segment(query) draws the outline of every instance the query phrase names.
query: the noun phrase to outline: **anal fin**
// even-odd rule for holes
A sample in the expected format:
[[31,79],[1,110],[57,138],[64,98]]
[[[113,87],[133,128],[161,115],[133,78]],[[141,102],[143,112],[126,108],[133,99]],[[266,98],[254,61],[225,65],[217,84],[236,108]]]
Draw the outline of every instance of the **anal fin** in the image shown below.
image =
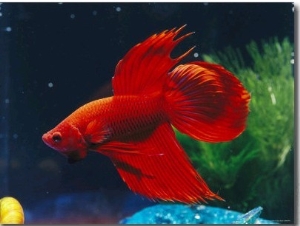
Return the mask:
[[[210,190],[205,182],[193,167],[186,154],[177,141],[174,132],[168,123],[164,123],[157,128],[145,139],[123,146],[121,142],[113,144],[114,148],[105,154],[110,157],[116,167],[123,180],[127,183],[128,187],[133,191],[155,200],[176,201],[190,204],[194,203],[198,203],[207,199],[218,199],[223,200],[219,196],[210,191]],[[114,150],[123,150],[114,152]]]

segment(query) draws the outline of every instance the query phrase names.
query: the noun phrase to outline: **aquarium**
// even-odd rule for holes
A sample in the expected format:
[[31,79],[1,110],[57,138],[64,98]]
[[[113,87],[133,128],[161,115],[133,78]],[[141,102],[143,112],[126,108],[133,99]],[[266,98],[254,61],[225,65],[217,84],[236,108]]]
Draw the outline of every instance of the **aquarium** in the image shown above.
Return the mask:
[[[123,3],[119,2],[95,3],[6,3],[0,3],[0,219],[0,223],[53,224],[78,223],[108,223],[119,224],[142,223],[191,223],[195,224],[228,223],[267,223],[292,224],[296,222],[295,208],[294,169],[295,156],[294,73],[294,6],[293,2],[279,3],[152,3]],[[5,219],[6,214],[12,214]]]

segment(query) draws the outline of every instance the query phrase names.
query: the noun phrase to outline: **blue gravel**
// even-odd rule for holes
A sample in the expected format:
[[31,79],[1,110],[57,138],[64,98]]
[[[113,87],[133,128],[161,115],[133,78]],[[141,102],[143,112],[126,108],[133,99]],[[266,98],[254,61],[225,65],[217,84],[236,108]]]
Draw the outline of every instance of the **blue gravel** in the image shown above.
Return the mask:
[[276,224],[276,222],[258,218],[263,208],[259,207],[252,210],[245,214],[230,210],[202,205],[198,205],[192,206],[180,204],[159,204],[154,206],[148,207],[136,213],[132,216],[124,219],[119,222],[121,224],[235,224]]

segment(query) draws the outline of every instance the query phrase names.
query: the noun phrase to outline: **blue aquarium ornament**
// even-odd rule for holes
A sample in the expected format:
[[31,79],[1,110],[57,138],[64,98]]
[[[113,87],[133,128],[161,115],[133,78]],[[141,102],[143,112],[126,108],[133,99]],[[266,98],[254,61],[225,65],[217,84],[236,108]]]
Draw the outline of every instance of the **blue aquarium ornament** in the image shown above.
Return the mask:
[[259,206],[250,211],[245,214],[238,212],[221,208],[213,207],[202,205],[197,205],[193,206],[178,204],[159,204],[154,206],[148,207],[136,213],[132,216],[124,219],[119,222],[121,224],[276,224],[276,222],[271,221],[259,218],[263,208]]
[[236,221],[232,222],[235,224],[254,224],[257,219],[260,215],[263,209],[263,208],[259,206],[259,207],[256,208],[239,217]]

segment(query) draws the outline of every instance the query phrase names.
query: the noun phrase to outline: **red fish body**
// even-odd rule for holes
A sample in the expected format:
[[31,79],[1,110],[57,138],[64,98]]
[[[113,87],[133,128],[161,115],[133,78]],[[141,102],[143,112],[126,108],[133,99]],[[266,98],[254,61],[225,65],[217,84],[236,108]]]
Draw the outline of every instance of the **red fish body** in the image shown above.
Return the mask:
[[174,39],[183,27],[153,35],[141,43],[132,48],[118,64],[113,79],[113,86],[114,96],[93,101],[79,108],[42,137],[46,144],[66,156],[71,163],[84,158],[89,150],[101,153],[109,157],[113,162],[122,178],[132,191],[136,192],[155,200],[177,201],[185,203],[197,203],[206,199],[223,199],[211,191],[205,182],[193,167],[186,154],[176,139],[172,125],[182,132],[196,139],[209,142],[219,142],[232,140],[244,131],[247,116],[249,111],[248,106],[250,96],[236,77],[219,65],[196,61],[178,66],[171,70],[181,59],[191,52],[191,49],[176,59],[170,58],[170,53],[176,45],[191,33]]

